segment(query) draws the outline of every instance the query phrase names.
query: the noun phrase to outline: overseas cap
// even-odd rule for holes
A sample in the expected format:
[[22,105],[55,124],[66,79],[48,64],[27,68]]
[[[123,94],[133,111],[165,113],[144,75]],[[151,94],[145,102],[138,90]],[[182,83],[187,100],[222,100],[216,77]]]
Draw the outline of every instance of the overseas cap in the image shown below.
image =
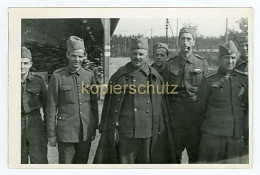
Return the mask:
[[242,36],[238,37],[238,45],[242,44],[243,43],[247,43],[248,41],[248,36]]
[[228,55],[237,54],[238,52],[238,51],[233,41],[229,40],[231,41],[225,42],[227,43],[221,44],[219,46],[219,56],[222,57],[226,55]]
[[82,49],[85,50],[84,42],[83,39],[80,38],[76,36],[70,36],[67,41],[67,50],[68,52],[74,50]]
[[154,53],[156,49],[162,48],[166,50],[167,52],[168,50],[168,45],[165,43],[157,43],[153,45],[153,51]]
[[130,50],[139,49],[143,49],[148,50],[148,40],[147,38],[139,37],[133,37],[132,39],[131,37],[130,44]]
[[30,50],[25,47],[22,47],[21,50],[21,58],[27,58],[32,59],[32,56]]
[[180,28],[179,36],[183,33],[190,33],[193,37],[194,40],[196,37],[196,32],[194,28],[182,28],[181,30]]

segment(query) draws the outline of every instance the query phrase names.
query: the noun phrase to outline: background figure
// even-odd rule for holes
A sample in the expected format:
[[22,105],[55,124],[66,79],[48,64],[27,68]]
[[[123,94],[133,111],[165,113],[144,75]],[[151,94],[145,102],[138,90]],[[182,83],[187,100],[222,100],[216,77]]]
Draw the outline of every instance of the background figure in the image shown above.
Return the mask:
[[176,148],[178,163],[182,163],[181,162],[182,153],[186,147],[189,159],[189,163],[197,163],[200,134],[200,123],[199,119],[194,116],[196,109],[197,88],[201,80],[208,72],[208,65],[205,59],[197,55],[193,54],[192,48],[195,46],[196,32],[193,28],[181,28],[179,35],[179,45],[180,51],[179,55],[169,60],[166,65],[170,73],[169,82],[170,85],[178,85],[177,89],[175,90],[179,94],[170,95],[169,97],[171,113],[171,128],[175,128],[172,132],[174,136],[174,141],[176,144]]
[[170,71],[166,68],[166,64],[169,57],[169,53],[168,46],[166,43],[157,43],[153,45],[153,58],[154,62],[151,66],[155,68],[159,73],[162,77],[164,81],[164,83],[168,82],[169,76]]
[[[148,56],[148,42],[146,38],[132,38],[130,46],[131,62],[118,69],[116,73],[111,76],[108,87],[109,87],[105,98],[100,127],[101,136],[95,157],[94,163],[111,164],[138,164],[161,163],[175,163],[176,159],[174,149],[169,131],[168,120],[168,113],[165,99],[163,95],[151,90],[153,86],[156,90],[157,87],[161,93],[162,91],[163,80],[157,71],[146,63]],[[151,92],[147,92],[147,85],[150,85]],[[119,87],[120,91],[115,91],[116,87]]]
[[[48,139],[51,146],[56,146],[58,140],[59,162],[61,164],[86,164],[88,160],[91,145],[91,141],[94,140],[98,126],[98,111],[97,96],[91,92],[96,92],[96,88],[89,88],[96,83],[93,72],[87,69],[81,68],[82,61],[86,58],[85,51],[84,41],[76,36],[71,36],[67,41],[67,57],[69,60],[69,65],[65,68],[59,69],[54,72],[50,80],[48,92],[47,118],[48,132]],[[58,124],[56,126],[56,119]],[[57,120],[56,118],[56,112],[57,113]]]
[[40,111],[41,106],[43,108],[43,112],[46,116],[45,108],[46,110],[47,94],[47,86],[44,79],[40,76],[29,71],[33,63],[32,60],[32,56],[30,50],[22,46],[21,53],[21,113],[21,164],[27,164],[30,159],[30,163],[35,164],[48,164],[47,155],[47,142],[46,138],[45,117],[43,122]]
[[246,36],[240,36],[239,38],[238,45],[238,49],[240,53],[240,56],[236,64],[236,69],[242,71],[246,73],[248,73],[248,37]]
[[[240,38],[239,36],[238,49],[240,53],[240,56],[236,64],[235,70],[236,69],[245,73],[246,74],[248,74],[248,37],[246,36],[241,36]],[[247,104],[243,104],[244,108],[244,113],[247,117],[246,121],[245,122],[245,133],[244,135],[245,139],[245,143],[247,150],[248,153],[249,149],[249,119],[248,106],[245,105]],[[247,81],[247,85],[248,87],[248,83]]]
[[232,164],[237,163],[248,163],[248,160],[243,159],[242,156],[246,154],[246,150],[243,139],[245,126],[245,121],[247,118],[244,114],[242,104],[248,104],[248,92],[247,75],[243,72],[234,69],[238,58],[238,51],[233,42],[230,41],[219,46],[219,56],[220,66],[218,70],[205,78],[201,83],[198,90],[198,114],[202,119],[202,123],[201,127],[202,135],[200,144],[199,159],[199,163],[228,163]]

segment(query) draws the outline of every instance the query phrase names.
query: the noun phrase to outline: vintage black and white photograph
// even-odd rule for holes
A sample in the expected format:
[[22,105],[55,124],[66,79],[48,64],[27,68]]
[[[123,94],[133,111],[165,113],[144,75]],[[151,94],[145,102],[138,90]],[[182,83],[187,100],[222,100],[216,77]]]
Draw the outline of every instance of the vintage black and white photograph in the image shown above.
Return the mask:
[[10,103],[15,104],[22,111],[9,109],[9,116],[16,112],[16,117],[10,118],[9,129],[9,147],[17,149],[9,149],[9,164],[15,167],[56,167],[67,168],[67,164],[79,164],[80,168],[111,166],[115,168],[134,168],[139,166],[150,168],[154,166],[172,168],[178,167],[197,168],[233,166],[237,168],[249,168],[252,163],[252,59],[252,8],[183,8],[156,8],[112,8],[104,10],[100,8],[58,10],[35,8],[9,9],[9,46],[15,49],[14,53],[9,52],[9,59],[15,60],[15,66],[9,64],[10,83],[15,84],[17,93],[11,95]]

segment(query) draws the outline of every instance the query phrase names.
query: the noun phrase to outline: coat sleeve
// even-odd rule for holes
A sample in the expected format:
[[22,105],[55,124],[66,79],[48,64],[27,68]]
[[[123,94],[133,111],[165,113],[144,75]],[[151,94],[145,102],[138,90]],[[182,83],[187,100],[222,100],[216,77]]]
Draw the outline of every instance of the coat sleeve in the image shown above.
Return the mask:
[[46,116],[47,122],[47,135],[48,137],[52,137],[56,136],[56,115],[58,108],[58,95],[59,91],[58,84],[58,79],[56,74],[54,72],[53,75],[51,77],[48,89],[47,104],[47,118]]
[[110,94],[112,86],[113,78],[112,76],[111,79],[110,79],[108,84],[106,88],[107,90],[106,92],[104,101],[103,106],[101,117],[101,119],[99,127],[99,131],[101,134],[104,129],[104,125],[106,120],[107,120],[107,116],[109,115],[109,111],[111,102],[112,94]]
[[92,93],[94,92],[98,92],[96,81],[94,75],[94,73],[91,78],[91,86],[96,87],[91,89],[94,91],[90,91],[90,95],[91,107],[91,111],[94,117],[95,121],[95,128],[98,129],[99,119],[98,110],[98,106],[97,93]]
[[207,79],[204,77],[199,85],[197,95],[197,103],[196,118],[200,120],[201,122],[205,116],[206,107],[208,98],[210,94],[210,88],[208,84]]

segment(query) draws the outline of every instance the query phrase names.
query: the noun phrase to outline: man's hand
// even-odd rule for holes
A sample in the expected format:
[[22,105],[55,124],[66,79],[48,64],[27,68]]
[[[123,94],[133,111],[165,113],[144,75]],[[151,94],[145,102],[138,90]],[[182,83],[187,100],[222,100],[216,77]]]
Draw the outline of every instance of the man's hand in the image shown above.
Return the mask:
[[48,140],[50,146],[52,147],[56,147],[57,143],[57,137],[55,136],[51,137],[49,137]]

